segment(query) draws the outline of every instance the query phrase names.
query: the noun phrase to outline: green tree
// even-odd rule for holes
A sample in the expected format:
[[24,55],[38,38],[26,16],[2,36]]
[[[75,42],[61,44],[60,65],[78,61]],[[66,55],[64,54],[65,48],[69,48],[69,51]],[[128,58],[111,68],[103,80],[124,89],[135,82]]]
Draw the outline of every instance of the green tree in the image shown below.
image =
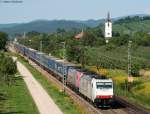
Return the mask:
[[0,32],[0,50],[6,49],[5,48],[5,47],[7,40],[8,37],[6,33],[2,32]]
[[127,44],[129,40],[130,36],[128,35],[123,35],[119,37],[112,37],[114,38],[110,39],[110,43],[116,46],[122,46]]
[[136,33],[135,33],[132,39],[134,43],[141,46],[146,46],[144,47],[150,46],[150,35],[147,33],[142,32],[138,32]]
[[57,31],[57,33],[62,33],[66,32],[65,29],[59,28],[55,31]]
[[84,32],[84,36],[82,37],[80,41],[81,41],[82,45],[87,46],[101,46],[105,44],[105,42],[104,38],[101,37],[101,34],[96,34],[92,31],[86,31],[88,32]]
[[131,74],[134,76],[139,76],[139,72],[141,68],[140,69],[140,65],[136,64],[133,64],[131,68]]
[[80,41],[78,41],[72,38],[73,39],[68,39],[66,43],[66,49],[67,59],[70,61],[76,61],[78,64],[80,61],[80,48],[81,44]]
[[28,32],[27,35],[28,37],[32,37],[38,35],[40,35],[40,33],[36,31],[30,31],[32,32]]
[[5,54],[1,52],[0,55],[0,70],[1,78],[0,79],[4,79],[4,80],[9,86],[10,83],[13,79],[14,73],[15,75],[17,71],[17,67],[16,64],[11,57],[4,55]]

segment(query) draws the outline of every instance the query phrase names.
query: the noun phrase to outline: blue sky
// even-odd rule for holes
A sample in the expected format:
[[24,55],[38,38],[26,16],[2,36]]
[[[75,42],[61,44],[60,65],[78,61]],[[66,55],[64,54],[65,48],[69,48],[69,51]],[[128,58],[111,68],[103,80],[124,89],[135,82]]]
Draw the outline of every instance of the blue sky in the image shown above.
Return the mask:
[[[46,19],[50,20],[57,19],[78,20],[97,19],[105,18],[106,16],[107,11],[111,12],[112,17],[116,17],[128,15],[133,14],[150,14],[150,0],[21,0],[24,2],[22,3],[4,3],[2,2],[6,0],[0,0],[0,23],[13,23],[28,22],[33,20],[42,19]],[[12,1],[14,0],[9,0]]]

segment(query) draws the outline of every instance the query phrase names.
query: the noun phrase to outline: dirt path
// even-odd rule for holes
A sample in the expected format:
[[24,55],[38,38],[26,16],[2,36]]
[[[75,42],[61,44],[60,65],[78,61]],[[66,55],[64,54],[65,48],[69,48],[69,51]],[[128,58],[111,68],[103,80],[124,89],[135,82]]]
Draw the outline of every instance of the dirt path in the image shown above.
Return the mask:
[[35,79],[29,71],[24,65],[17,61],[17,66],[18,70],[23,77],[24,80],[28,88],[28,89],[30,92],[37,107],[40,113],[41,114],[63,114],[56,104],[53,101],[47,93],[42,87]]

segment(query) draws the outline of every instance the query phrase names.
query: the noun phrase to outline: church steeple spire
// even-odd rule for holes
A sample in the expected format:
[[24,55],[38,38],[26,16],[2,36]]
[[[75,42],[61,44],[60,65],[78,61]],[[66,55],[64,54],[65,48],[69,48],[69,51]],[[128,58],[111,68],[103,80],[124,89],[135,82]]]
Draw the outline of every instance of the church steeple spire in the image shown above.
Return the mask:
[[110,16],[110,12],[108,12],[107,15],[107,21],[110,22],[111,21]]
[[108,42],[108,41],[112,36],[112,24],[110,16],[110,12],[107,13],[107,18],[105,24],[105,34],[106,42]]

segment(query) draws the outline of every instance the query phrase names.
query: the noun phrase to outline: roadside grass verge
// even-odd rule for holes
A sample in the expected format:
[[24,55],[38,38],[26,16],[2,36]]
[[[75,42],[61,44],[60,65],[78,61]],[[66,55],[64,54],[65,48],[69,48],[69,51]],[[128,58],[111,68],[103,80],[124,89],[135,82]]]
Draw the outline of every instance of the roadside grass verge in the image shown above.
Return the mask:
[[65,114],[85,114],[84,110],[76,104],[73,101],[69,96],[65,94],[57,88],[54,84],[49,82],[43,75],[29,64],[27,60],[26,60],[22,57],[18,56],[18,60],[28,68],[33,75],[41,84],[52,98],[54,101],[62,111]]
[[23,77],[19,76],[14,78],[14,82],[9,86],[6,84],[0,84],[0,114],[39,114],[39,113],[33,100],[29,93],[25,83],[22,78]]

